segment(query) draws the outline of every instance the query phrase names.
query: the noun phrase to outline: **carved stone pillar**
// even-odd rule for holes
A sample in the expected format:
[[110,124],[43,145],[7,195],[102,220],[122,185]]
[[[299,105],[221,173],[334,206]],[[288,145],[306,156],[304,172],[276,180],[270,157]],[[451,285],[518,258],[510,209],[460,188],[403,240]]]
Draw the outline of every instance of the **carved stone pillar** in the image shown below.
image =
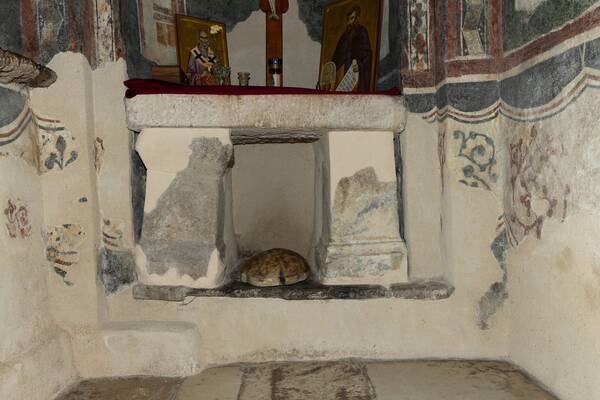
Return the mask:
[[407,281],[407,252],[405,244],[400,235],[396,176],[394,154],[393,132],[377,131],[356,131],[344,132],[337,131],[326,134],[320,141],[320,154],[324,159],[323,196],[322,223],[323,227],[317,257],[321,282],[328,284],[377,284],[388,285]]
[[237,254],[231,215],[231,187],[230,170],[233,163],[233,147],[228,129],[152,128],[143,130],[135,147],[147,168],[146,194],[143,226],[136,259],[140,281],[147,284],[209,288],[218,287],[227,281],[229,271],[225,267],[235,265]]

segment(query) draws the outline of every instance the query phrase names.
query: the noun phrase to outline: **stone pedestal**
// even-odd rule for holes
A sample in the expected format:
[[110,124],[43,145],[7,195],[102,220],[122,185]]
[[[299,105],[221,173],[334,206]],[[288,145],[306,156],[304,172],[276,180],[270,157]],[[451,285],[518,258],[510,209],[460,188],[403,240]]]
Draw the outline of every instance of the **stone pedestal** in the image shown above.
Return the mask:
[[136,262],[140,281],[147,284],[209,288],[217,287],[226,282],[228,274],[227,267],[234,265],[237,258],[231,215],[231,188],[230,171],[233,161],[233,150],[228,129],[150,128],[142,131],[135,146],[147,169],[146,193],[142,234],[138,245]]
[[407,281],[407,253],[405,244],[400,235],[396,176],[394,154],[393,132],[377,131],[334,131],[325,135],[319,144],[321,155],[324,159],[322,223],[323,227],[317,252],[320,280],[326,284],[376,284],[389,285]]

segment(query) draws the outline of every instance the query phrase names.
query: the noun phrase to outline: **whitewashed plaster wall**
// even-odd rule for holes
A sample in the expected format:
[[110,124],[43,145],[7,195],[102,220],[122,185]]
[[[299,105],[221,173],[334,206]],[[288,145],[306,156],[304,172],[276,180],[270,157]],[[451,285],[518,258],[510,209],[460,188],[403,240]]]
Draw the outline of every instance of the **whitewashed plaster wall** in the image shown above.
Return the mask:
[[[43,189],[49,223],[80,223],[88,233],[80,261],[67,275],[74,285],[68,286],[54,276],[50,280],[51,305],[57,320],[71,334],[74,360],[79,377],[145,374],[186,375],[197,372],[207,365],[227,362],[360,357],[385,359],[396,358],[506,358],[508,327],[503,312],[498,312],[488,330],[480,328],[480,301],[491,284],[498,280],[499,270],[489,250],[496,214],[483,215],[484,210],[497,208],[487,192],[468,188],[446,173],[445,192],[454,205],[446,212],[451,216],[441,227],[440,218],[445,221],[438,147],[440,125],[425,123],[419,115],[411,114],[402,140],[405,163],[405,190],[409,190],[405,212],[409,217],[406,228],[411,267],[415,279],[447,277],[457,287],[450,299],[437,301],[392,299],[360,301],[289,301],[270,299],[197,298],[189,304],[133,300],[130,288],[106,297],[97,277],[96,251],[103,245],[100,235],[103,218],[124,219],[124,249],[130,239],[131,225],[130,189],[126,184],[130,168],[129,135],[122,122],[122,85],[124,63],[109,63],[92,72],[82,56],[68,53],[56,56],[49,66],[58,72],[59,80],[51,89],[35,90],[33,100],[41,109],[62,120],[75,137],[81,157],[58,178],[53,178]],[[93,152],[95,137],[103,138],[104,150],[99,175],[95,171]],[[457,247],[451,258],[444,248],[444,240],[455,231],[457,236],[450,245]],[[460,241],[468,229],[486,233]],[[460,206],[465,202],[472,203],[479,210],[474,214]],[[308,165],[305,149],[298,155],[298,164]],[[85,195],[87,203],[78,202]]]
[[312,144],[266,144],[235,146],[235,164],[233,168],[233,193],[234,225],[240,251],[252,253],[279,247],[287,248],[295,251],[307,258],[311,250],[314,221],[315,171],[315,157]]
[[[59,76],[58,82],[49,89],[34,90],[31,102],[43,112],[61,120],[73,134],[80,157],[60,175],[51,175],[43,185],[44,208],[48,211],[46,224],[78,223],[82,225],[87,234],[79,262],[68,272],[71,287],[52,273],[49,281],[52,312],[61,326],[70,333],[77,376],[86,377],[141,374],[186,375],[197,372],[208,364],[232,362],[357,357],[386,359],[397,358],[506,358],[507,352],[508,324],[503,312],[498,312],[488,330],[480,327],[480,302],[490,285],[498,280],[499,270],[489,250],[496,214],[483,215],[486,210],[495,210],[497,205],[486,191],[472,189],[458,182],[460,175],[444,174],[444,191],[442,196],[442,176],[438,142],[442,125],[425,123],[420,115],[411,114],[402,138],[407,195],[406,212],[409,217],[406,228],[411,267],[415,279],[447,277],[457,290],[449,299],[437,301],[392,299],[360,301],[289,301],[270,299],[218,299],[199,298],[188,304],[133,300],[130,288],[106,297],[97,277],[96,252],[103,244],[100,235],[104,218],[124,219],[124,248],[131,237],[131,199],[127,183],[130,166],[129,135],[124,126],[122,99],[123,62],[109,63],[92,72],[81,54],[58,54],[50,64]],[[103,139],[104,151],[98,175],[95,167],[94,144],[96,137]],[[462,207],[466,201],[477,208],[475,213]],[[468,232],[485,232],[462,239]],[[446,249],[456,245],[453,254]],[[304,153],[301,164],[308,164]]]
[[[286,86],[314,88],[318,80],[319,63],[321,46],[310,38],[305,25],[299,18],[299,8],[297,0],[289,0],[289,11],[284,16],[283,40],[284,44],[283,54],[284,68],[284,81]],[[265,86],[265,13],[261,11],[256,11],[246,20],[237,24],[233,30],[227,34],[230,64],[232,68],[232,82],[237,83],[237,72],[244,71],[251,73],[251,85]]]
[[[590,87],[558,115],[533,123],[515,123],[504,117],[502,123],[508,145],[513,145],[513,162],[509,177],[515,180],[516,190],[512,190],[509,180],[506,184],[505,211],[525,223],[536,223],[535,228],[525,235],[518,222],[513,225],[514,241],[508,257],[511,325],[510,344],[510,358],[550,387],[560,398],[578,400],[598,398],[600,394],[600,338],[597,331],[600,326],[600,250],[597,239],[600,234],[600,165],[598,161],[600,150],[598,109],[600,102],[597,89]],[[523,140],[522,151],[517,151],[519,140]],[[531,208],[527,207],[526,201],[531,201]],[[516,167],[522,161],[521,169]]]
[[[131,240],[131,217],[129,135],[124,125],[122,96],[123,62],[109,63],[92,72],[82,55],[67,53],[57,55],[50,64],[59,76],[58,82],[49,89],[34,90],[31,101],[41,112],[60,119],[73,135],[80,155],[77,161],[59,175],[49,176],[42,188],[47,224],[80,223],[86,232],[86,240],[80,251],[80,261],[68,272],[69,286],[53,273],[49,280],[50,305],[56,320],[70,335],[77,375],[83,377],[142,374],[189,375],[210,364],[231,362],[358,357],[387,359],[394,358],[506,358],[508,327],[504,313],[498,312],[488,330],[480,329],[480,300],[490,285],[498,279],[499,270],[489,250],[496,214],[482,215],[486,211],[497,207],[487,192],[471,189],[458,182],[458,176],[447,173],[442,181],[438,144],[441,125],[424,123],[420,115],[411,114],[402,138],[407,195],[406,212],[408,216],[406,229],[413,279],[446,277],[457,287],[450,299],[437,301],[392,299],[361,301],[288,301],[269,299],[217,299],[199,298],[188,304],[133,300],[130,289],[106,297],[97,277],[97,251],[103,245],[100,235],[103,218],[123,219],[124,249]],[[97,137],[102,139],[104,150],[98,173],[95,167],[94,144]],[[471,202],[478,212],[473,213],[460,205]],[[300,154],[299,163],[307,165],[306,152]],[[461,240],[468,232],[486,232]],[[457,246],[452,254],[446,248],[450,246]]]
[[[0,268],[2,275],[0,282],[0,359],[0,398],[18,400],[46,400],[51,398],[75,380],[76,373],[74,369],[68,335],[61,329],[52,316],[48,280],[56,276],[46,259],[46,247],[42,235],[46,229],[43,198],[42,179],[38,174],[37,155],[37,131],[33,123],[29,123],[24,132],[17,140],[0,148],[0,206],[2,221],[0,225]],[[9,201],[16,207],[11,209]]]
[[[234,209],[236,230],[242,250],[259,251],[274,247],[286,247],[308,256],[313,225],[314,163],[314,154],[311,145],[253,145],[249,146],[236,146],[236,163],[233,169],[234,189]],[[304,23],[300,20],[297,0],[291,0],[288,12],[284,16],[284,77],[286,86],[315,88],[318,77],[320,46],[309,37]],[[265,85],[265,13],[257,10],[246,20],[239,23],[227,35],[230,64],[232,68],[232,82],[237,83],[237,73],[244,70],[251,73],[250,85]],[[280,172],[271,176],[273,170]]]
[[[442,257],[447,279],[458,287],[462,284],[471,284],[479,291],[478,314],[478,325],[483,329],[487,329],[499,323],[502,328],[508,315],[504,306],[504,289],[498,294],[493,288],[499,285],[501,289],[505,288],[505,265],[496,258],[495,249],[502,232],[498,227],[499,218],[502,214],[503,185],[500,179],[503,162],[502,134],[499,132],[497,119],[482,123],[470,124],[460,123],[450,118],[439,124],[438,155],[443,168],[442,183],[442,209],[440,221],[442,236]],[[463,274],[464,266],[469,266],[477,270],[477,274]],[[469,157],[474,149],[478,149],[475,158]],[[488,282],[486,286],[477,286],[484,282]],[[501,245],[498,251],[505,251]],[[489,164],[487,168],[482,167]]]
[[[456,291],[449,299],[437,301],[392,299],[357,301],[288,301],[273,299],[198,298],[181,303],[133,300],[131,290],[125,290],[109,298],[109,320],[122,323],[150,323],[157,320],[191,324],[197,330],[199,343],[196,364],[187,364],[191,368],[201,368],[210,364],[280,360],[332,359],[350,357],[389,359],[428,358],[480,358],[503,359],[507,357],[508,319],[504,310],[498,310],[489,321],[488,329],[482,329],[480,303],[491,285],[501,279],[502,273],[489,248],[494,238],[500,199],[484,190],[470,188],[459,182],[461,175],[446,171],[445,196],[442,198],[438,140],[440,125],[426,123],[419,115],[411,114],[402,140],[405,163],[406,188],[410,191],[406,203],[406,215],[410,216],[406,225],[409,253],[414,249],[410,262],[416,278],[447,277],[456,287]],[[446,252],[443,246],[444,237],[454,237],[447,245],[457,246],[453,253]],[[85,373],[95,377],[103,372],[97,365],[91,365]],[[442,200],[454,202],[444,217]],[[96,352],[101,353],[106,351],[98,338]],[[439,219],[445,220],[443,231]],[[463,206],[467,203],[473,205],[472,209]],[[456,150],[448,147],[448,155]]]
[[51,309],[58,322],[73,335],[85,331],[95,330],[99,328],[102,299],[99,295],[95,269],[99,242],[99,222],[97,185],[93,164],[94,120],[95,105],[93,82],[93,74],[88,62],[83,55],[74,53],[62,53],[55,56],[48,66],[57,72],[58,78],[54,85],[46,89],[36,89],[31,91],[31,102],[33,109],[40,113],[60,120],[71,133],[74,139],[73,146],[78,155],[77,160],[59,173],[45,174],[42,182],[45,218],[46,226],[57,226],[68,224],[80,225],[86,238],[78,249],[80,260],[68,270],[67,279],[73,285],[68,285],[58,276],[49,281]]
[[408,246],[409,268],[409,277],[414,280],[446,277],[449,273],[442,261],[441,221],[442,179],[438,148],[438,124],[430,124],[423,120],[418,114],[408,113],[407,128],[401,135],[401,144],[404,170],[403,189],[405,210],[404,215],[404,221],[406,226],[405,237]]
[[132,218],[131,193],[131,168],[129,164],[122,161],[131,158],[132,144],[132,137],[126,125],[123,101],[123,81],[127,80],[126,65],[122,59],[117,62],[105,64],[93,71],[94,95],[94,129],[95,139],[93,169],[97,175],[98,196],[101,224],[106,227],[106,222],[110,222],[116,230],[120,229],[122,237],[117,247],[128,249],[134,249],[133,227],[130,222]]

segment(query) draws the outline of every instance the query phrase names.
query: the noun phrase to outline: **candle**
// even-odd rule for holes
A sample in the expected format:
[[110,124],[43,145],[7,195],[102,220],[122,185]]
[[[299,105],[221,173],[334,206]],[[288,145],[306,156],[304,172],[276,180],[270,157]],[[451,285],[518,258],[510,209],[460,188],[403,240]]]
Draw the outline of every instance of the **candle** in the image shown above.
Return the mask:
[[268,62],[269,73],[271,74],[272,78],[272,82],[269,82],[271,87],[272,86],[281,86],[282,63],[282,59],[280,58],[271,58]]

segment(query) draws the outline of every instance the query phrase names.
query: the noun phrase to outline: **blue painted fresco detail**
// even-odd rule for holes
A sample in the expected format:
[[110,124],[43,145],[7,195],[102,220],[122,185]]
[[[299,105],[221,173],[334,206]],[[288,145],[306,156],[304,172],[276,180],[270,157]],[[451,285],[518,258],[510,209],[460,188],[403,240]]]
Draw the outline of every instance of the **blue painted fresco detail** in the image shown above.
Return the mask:
[[514,49],[540,37],[547,33],[576,18],[583,14],[588,8],[595,4],[596,0],[544,0],[532,10],[518,10],[515,5],[515,0],[503,0],[502,10],[503,8],[504,39],[504,49],[509,50]]
[[[502,101],[508,106],[525,109],[546,105],[556,98],[570,84],[581,75],[584,66],[592,69],[600,70],[600,38],[596,38],[576,47],[571,48],[536,65],[516,75],[500,81],[470,82],[444,84],[433,93],[406,95],[407,106],[410,111],[416,113],[425,113],[436,107],[440,109],[450,106],[460,111],[467,112],[475,112],[487,109]],[[489,119],[497,117],[497,113],[490,113]],[[468,119],[463,120],[454,118],[463,122],[470,123]]]
[[2,12],[0,12],[0,48],[17,53],[22,53],[21,26],[21,0],[2,0]]
[[72,150],[67,154],[67,143],[64,137],[60,135],[56,137],[54,144],[55,151],[50,151],[47,157],[44,161],[44,165],[47,170],[52,170],[56,166],[61,170],[62,170],[77,159],[78,155],[77,151]]
[[98,268],[99,279],[103,284],[106,296],[115,293],[134,282],[136,278],[135,267],[135,260],[133,255],[130,251],[124,250],[114,250],[104,247],[99,251]]
[[14,121],[20,114],[23,110],[25,106],[26,100],[24,96],[20,93],[10,90],[6,88],[0,87],[0,127],[7,125]]
[[494,141],[490,136],[483,134],[471,131],[468,136],[460,130],[456,130],[453,135],[455,139],[459,141],[459,151],[457,156],[468,160],[468,164],[462,170],[464,178],[459,181],[470,187],[487,189],[485,190],[491,190],[491,185],[497,181],[498,177],[495,171],[495,167],[497,163],[496,156],[496,149]]
[[259,10],[259,1],[237,0],[187,0],[187,9],[188,15],[209,20],[222,22],[226,25],[227,31],[231,31],[238,23],[246,20],[252,12]]
[[54,54],[64,50],[68,41],[68,25],[66,5],[64,0],[37,0],[37,29],[39,44],[39,54],[38,58],[41,63],[48,63]]

